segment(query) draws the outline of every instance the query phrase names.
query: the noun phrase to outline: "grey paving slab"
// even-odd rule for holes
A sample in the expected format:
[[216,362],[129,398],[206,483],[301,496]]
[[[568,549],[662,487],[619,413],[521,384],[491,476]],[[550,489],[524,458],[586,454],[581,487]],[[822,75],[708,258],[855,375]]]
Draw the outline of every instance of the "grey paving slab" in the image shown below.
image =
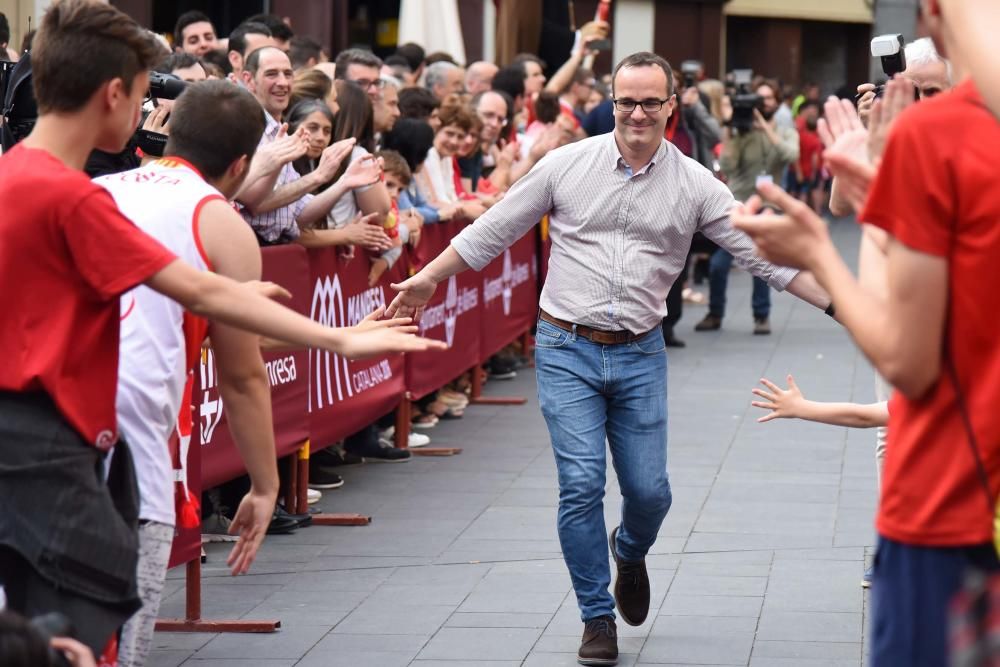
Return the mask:
[[534,628],[448,628],[441,629],[418,655],[418,659],[433,660],[466,660],[471,661],[483,659],[494,660],[524,660],[542,632]]
[[[537,401],[534,372],[526,367],[511,382],[487,382],[485,393],[526,396],[523,407],[469,406],[464,419],[444,422],[428,432],[435,444],[461,446],[464,453],[452,458],[417,457],[403,465],[364,465],[344,468],[345,487],[325,493],[319,507],[328,511],[369,513],[375,521],[368,527],[316,527],[266,540],[250,577],[231,578],[224,564],[229,545],[208,545],[203,604],[205,618],[278,617],[284,629],[268,636],[157,634],[150,665],[292,665],[299,667],[505,666],[544,667],[575,665],[582,624],[556,532],[558,493],[555,463]],[[857,585],[874,541],[873,522],[876,497],[872,433],[784,420],[759,425],[749,391],[762,376],[778,380],[791,371],[812,399],[872,401],[872,372],[843,331],[822,314],[783,295],[773,295],[771,337],[751,335],[749,278],[735,272],[729,288],[730,312],[720,333],[696,334],[691,331],[705,307],[689,306],[676,332],[689,346],[669,353],[669,469],[675,502],[647,559],[652,585],[652,609],[639,628],[619,623],[621,665],[860,666],[866,653],[864,627],[869,599]],[[621,493],[609,460],[603,513],[608,529],[620,521]],[[180,615],[184,604],[183,570],[169,575],[162,615]],[[831,229],[850,257],[856,248],[857,226],[838,223]]]

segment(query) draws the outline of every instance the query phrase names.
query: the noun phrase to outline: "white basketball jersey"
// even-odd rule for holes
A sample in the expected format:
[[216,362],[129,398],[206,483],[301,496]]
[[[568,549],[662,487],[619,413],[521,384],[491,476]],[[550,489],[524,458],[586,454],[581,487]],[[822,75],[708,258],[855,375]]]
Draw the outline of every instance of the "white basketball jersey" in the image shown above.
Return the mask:
[[[184,390],[207,330],[207,322],[188,313],[179,304],[141,284],[121,298],[119,378],[116,406],[120,432],[132,450],[141,497],[140,518],[173,525],[175,521],[175,457],[185,463],[190,439],[190,429],[181,429],[178,452],[172,457],[168,444],[179,422],[190,424],[190,406],[182,401]],[[185,262],[201,270],[212,270],[200,242],[197,219],[202,205],[211,200],[226,200],[190,164],[177,158],[165,158],[135,170],[98,178],[94,181],[107,189],[124,215]]]

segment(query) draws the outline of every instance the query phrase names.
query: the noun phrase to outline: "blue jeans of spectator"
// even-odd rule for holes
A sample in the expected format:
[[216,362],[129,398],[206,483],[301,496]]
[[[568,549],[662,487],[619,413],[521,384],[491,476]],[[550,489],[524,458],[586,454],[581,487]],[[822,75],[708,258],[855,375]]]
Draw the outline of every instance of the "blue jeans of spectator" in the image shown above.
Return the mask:
[[558,532],[565,561],[569,570],[583,621],[614,613],[614,599],[609,592],[610,576],[608,543],[603,508],[607,468],[605,442],[608,441],[623,500],[617,550],[620,557],[631,562],[645,558],[671,505],[671,493],[667,474],[667,360],[660,326],[628,344],[602,345],[539,320],[536,335],[536,362],[539,403],[548,427],[556,463],[559,486]]
[[872,587],[871,666],[876,667],[903,665],[910,667],[943,667],[948,664],[948,609],[950,601],[961,588],[964,576],[970,566],[994,572],[999,566],[992,544],[963,547],[933,547],[905,544],[880,536],[874,562]]
[[[729,275],[733,260],[732,254],[719,247],[710,258],[709,267],[710,296],[709,303],[709,313],[722,319],[725,315],[726,295]],[[766,281],[753,276],[752,309],[754,318],[768,318],[770,311],[770,289]]]

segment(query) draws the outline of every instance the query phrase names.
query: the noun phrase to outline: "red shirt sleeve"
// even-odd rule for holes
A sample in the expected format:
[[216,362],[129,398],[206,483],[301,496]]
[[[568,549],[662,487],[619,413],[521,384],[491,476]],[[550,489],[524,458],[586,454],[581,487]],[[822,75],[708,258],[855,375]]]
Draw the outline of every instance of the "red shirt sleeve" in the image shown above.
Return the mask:
[[77,269],[88,285],[104,300],[112,299],[143,282],[172,262],[177,257],[154,239],[142,231],[120,213],[110,194],[95,185],[95,190],[80,200],[71,216],[66,216],[62,232]]
[[859,220],[882,228],[905,245],[917,251],[936,256],[947,256],[951,245],[956,198],[953,189],[952,171],[947,156],[949,152],[947,147],[941,145],[941,137],[947,140],[948,134],[940,132],[940,128],[929,129],[927,114],[913,115],[914,107],[898,119],[891,133],[878,172]]

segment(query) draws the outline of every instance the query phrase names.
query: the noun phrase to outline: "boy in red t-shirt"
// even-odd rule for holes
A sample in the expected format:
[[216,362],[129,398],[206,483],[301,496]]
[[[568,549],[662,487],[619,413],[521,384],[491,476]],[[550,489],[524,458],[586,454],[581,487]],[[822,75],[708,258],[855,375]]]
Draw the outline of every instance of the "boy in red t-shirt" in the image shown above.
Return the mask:
[[[890,402],[890,430],[877,523],[880,538],[874,566],[872,660],[874,665],[938,665],[947,663],[947,608],[970,566],[994,571],[999,565],[993,543],[993,519],[1000,482],[1000,321],[996,314],[1000,308],[1000,232],[1000,194],[995,187],[996,156],[1000,148],[1000,125],[987,109],[961,60],[951,56],[955,78],[962,81],[954,90],[906,109],[896,120],[859,219],[881,228],[890,235],[887,247],[888,298],[883,299],[860,287],[832,244],[823,221],[774,188],[764,187],[760,192],[788,212],[789,216],[751,215],[758,202],[734,215],[734,225],[748,232],[769,259],[809,269],[831,294],[839,317],[879,372],[898,390]],[[938,3],[932,3],[924,18],[942,55],[954,54]],[[913,94],[912,85],[897,79],[888,85],[884,103],[887,108]],[[856,165],[853,176],[872,173],[871,167]]]
[[[148,83],[148,71],[160,51],[153,38],[125,14],[107,4],[84,0],[66,0],[53,4],[42,19],[32,54],[32,75],[40,115],[29,137],[0,158],[0,307],[6,317],[0,340],[5,359],[0,368],[0,580],[10,609],[31,616],[57,610],[69,616],[79,639],[98,654],[114,631],[139,607],[136,592],[135,483],[127,448],[120,442],[112,461],[114,483],[103,475],[103,456],[116,443],[115,392],[117,378],[120,295],[141,282],[182,304],[193,313],[298,345],[325,348],[349,357],[439,347],[390,327],[398,319],[363,331],[328,329],[268,300],[261,292],[269,287],[242,285],[185,264],[123,217],[104,188],[90,182],[80,170],[94,147],[118,153],[136,128]],[[269,512],[245,525],[248,535],[269,523]],[[245,169],[252,154],[240,161]]]
[[795,180],[793,193],[802,201],[810,205],[816,213],[821,213],[825,196],[823,181],[822,143],[817,131],[819,108],[815,102],[807,101],[801,105],[796,124],[799,137],[799,160],[793,164]]

